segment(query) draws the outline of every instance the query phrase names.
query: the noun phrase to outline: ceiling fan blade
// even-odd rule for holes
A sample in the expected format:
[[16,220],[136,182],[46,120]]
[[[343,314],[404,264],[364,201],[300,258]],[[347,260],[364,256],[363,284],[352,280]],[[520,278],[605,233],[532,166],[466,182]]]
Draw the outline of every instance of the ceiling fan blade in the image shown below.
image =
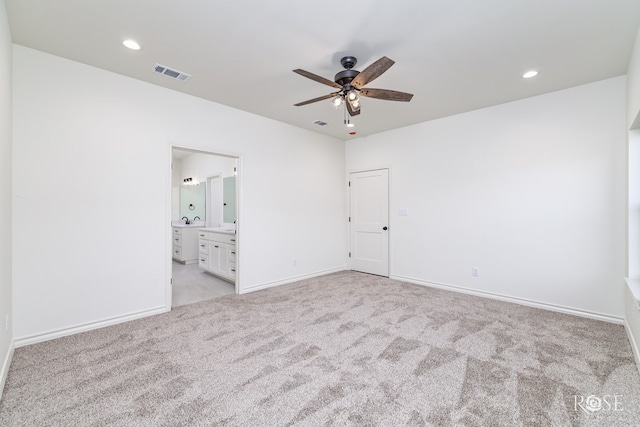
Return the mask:
[[354,109],[351,104],[347,101],[345,101],[345,102],[349,115],[353,117],[354,116],[359,115],[361,112],[359,105],[357,109]]
[[366,97],[374,98],[384,100],[399,101],[404,102],[408,102],[413,98],[413,94],[391,90],[381,89],[366,88],[360,90],[359,94]]
[[298,74],[320,83],[330,86],[335,88],[342,89],[342,86],[332,81],[312,73],[301,69],[296,69],[292,71]]
[[328,99],[333,97],[337,95],[337,93],[333,93],[305,101],[295,104],[293,105],[296,106],[301,106],[320,101]]
[[383,57],[378,60],[372,64],[367,67],[355,77],[351,83],[351,85],[359,89],[375,79],[388,70],[388,69],[396,62],[386,57]]

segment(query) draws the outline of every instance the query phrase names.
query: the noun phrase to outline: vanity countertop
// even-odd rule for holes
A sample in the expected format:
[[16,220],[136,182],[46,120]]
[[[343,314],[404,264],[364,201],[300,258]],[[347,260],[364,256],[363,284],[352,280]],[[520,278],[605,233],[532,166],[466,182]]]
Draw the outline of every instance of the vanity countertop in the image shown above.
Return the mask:
[[202,228],[203,226],[203,224],[197,223],[199,224],[194,224],[176,223],[172,223],[172,227],[185,228],[191,228],[193,227],[198,228]]
[[230,229],[226,229],[218,227],[210,227],[208,228],[199,228],[199,231],[204,231],[220,233],[225,234],[231,234],[231,235],[235,234],[235,230]]

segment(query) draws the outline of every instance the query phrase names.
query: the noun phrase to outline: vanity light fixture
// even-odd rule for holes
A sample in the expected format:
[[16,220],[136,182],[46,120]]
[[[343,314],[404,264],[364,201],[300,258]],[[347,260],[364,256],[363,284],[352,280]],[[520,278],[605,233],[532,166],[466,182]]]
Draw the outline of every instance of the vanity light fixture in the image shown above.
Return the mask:
[[125,40],[122,42],[124,46],[130,49],[135,50],[140,50],[141,47],[140,46],[136,41],[129,39],[127,40]]
[[191,177],[189,177],[184,179],[183,180],[183,185],[189,186],[198,185],[200,185],[199,184],[198,180]]

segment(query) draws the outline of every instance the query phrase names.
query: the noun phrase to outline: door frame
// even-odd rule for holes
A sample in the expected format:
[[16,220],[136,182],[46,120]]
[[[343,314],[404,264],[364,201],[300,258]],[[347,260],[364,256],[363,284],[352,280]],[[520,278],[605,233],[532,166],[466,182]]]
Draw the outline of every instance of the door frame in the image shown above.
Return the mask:
[[242,207],[243,201],[242,171],[243,161],[243,155],[238,153],[232,153],[173,144],[169,144],[168,149],[168,160],[167,165],[168,177],[165,186],[167,190],[165,224],[161,231],[166,235],[165,244],[165,311],[172,311],[172,290],[173,254],[172,249],[173,245],[172,236],[172,182],[173,150],[175,149],[222,157],[236,158],[236,245],[237,249],[236,266],[235,294],[240,294],[243,288],[242,283],[242,270],[243,258],[241,249],[242,243],[241,225],[243,221],[243,211]]
[[[349,187],[350,175],[353,173],[367,172],[386,169],[388,172],[388,216],[389,223],[388,256],[388,263],[389,269],[387,277],[391,277],[392,267],[392,244],[391,233],[393,229],[393,222],[391,214],[392,196],[392,167],[389,165],[383,165],[376,167],[350,169],[346,171],[345,182],[346,194],[345,194],[347,210],[347,221],[351,214],[350,185]],[[347,243],[346,264],[349,270],[353,271],[351,267],[351,259],[349,256],[349,252],[351,249],[351,224],[347,223]]]

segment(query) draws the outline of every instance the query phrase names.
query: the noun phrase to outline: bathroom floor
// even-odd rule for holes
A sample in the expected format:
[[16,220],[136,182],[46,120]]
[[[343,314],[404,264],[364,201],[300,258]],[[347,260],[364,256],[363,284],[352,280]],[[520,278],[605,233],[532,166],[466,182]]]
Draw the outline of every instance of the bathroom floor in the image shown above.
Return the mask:
[[235,293],[235,285],[206,273],[198,267],[198,264],[183,264],[173,260],[173,279],[172,306],[175,307],[194,303]]

